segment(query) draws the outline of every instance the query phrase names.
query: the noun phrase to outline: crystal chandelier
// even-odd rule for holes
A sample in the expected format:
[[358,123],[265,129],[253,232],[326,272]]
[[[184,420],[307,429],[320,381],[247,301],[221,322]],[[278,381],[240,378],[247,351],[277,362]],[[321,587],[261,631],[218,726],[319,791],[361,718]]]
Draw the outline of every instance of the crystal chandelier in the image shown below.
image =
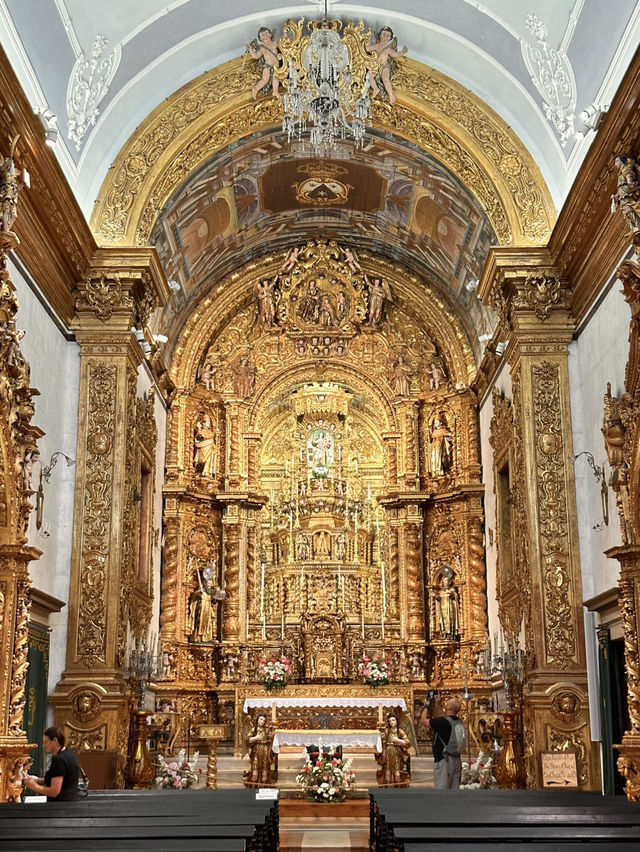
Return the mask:
[[298,73],[290,59],[289,64],[288,88],[284,96],[284,109],[283,132],[287,133],[289,141],[294,137],[300,140],[310,124],[310,141],[315,153],[335,147],[336,140],[350,136],[360,145],[366,131],[365,122],[368,118],[371,104],[368,94],[370,77],[368,71],[359,95],[351,74],[349,49],[340,36],[339,32],[327,23],[327,4],[326,0],[323,21],[312,29],[308,46],[304,49],[301,60],[306,77],[301,87]]

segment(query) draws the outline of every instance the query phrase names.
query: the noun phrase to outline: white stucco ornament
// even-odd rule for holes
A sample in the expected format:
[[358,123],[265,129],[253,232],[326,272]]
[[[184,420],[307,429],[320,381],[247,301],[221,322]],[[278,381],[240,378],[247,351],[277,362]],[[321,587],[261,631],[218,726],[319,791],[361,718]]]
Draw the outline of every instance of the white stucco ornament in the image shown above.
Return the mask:
[[109,42],[103,35],[97,35],[91,48],[90,57],[83,52],[76,61],[69,82],[67,90],[68,137],[75,143],[76,149],[80,151],[86,131],[96,123],[99,113],[98,106],[106,94],[120,62],[121,54],[121,44],[116,45],[110,52],[105,51]]
[[547,119],[554,125],[561,142],[564,146],[574,132],[574,122],[577,97],[575,78],[571,64],[563,49],[556,50],[549,45],[547,28],[543,22],[533,14],[528,14],[525,19],[527,27],[535,38],[535,44],[521,38],[522,55],[533,82],[543,98],[542,106]]

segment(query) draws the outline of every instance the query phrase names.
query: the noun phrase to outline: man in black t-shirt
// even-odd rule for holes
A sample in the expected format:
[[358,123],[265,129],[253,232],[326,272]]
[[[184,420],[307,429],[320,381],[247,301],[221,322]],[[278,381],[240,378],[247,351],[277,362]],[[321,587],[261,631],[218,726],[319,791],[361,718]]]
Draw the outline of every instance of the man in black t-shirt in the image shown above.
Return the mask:
[[63,730],[57,726],[50,726],[43,735],[43,748],[52,757],[50,765],[43,778],[31,775],[24,775],[24,783],[27,788],[40,795],[47,795],[47,801],[73,801],[79,799],[78,786],[80,767],[74,751],[64,747],[65,737]]
[[450,698],[445,702],[444,716],[441,709],[439,696],[436,696],[435,715],[430,719],[428,715],[428,708],[425,704],[420,720],[422,725],[434,731],[433,747],[435,787],[439,789],[459,789],[462,762],[460,755],[447,754],[446,748],[452,733],[452,721],[458,721],[458,714],[461,708],[461,703],[456,697]]

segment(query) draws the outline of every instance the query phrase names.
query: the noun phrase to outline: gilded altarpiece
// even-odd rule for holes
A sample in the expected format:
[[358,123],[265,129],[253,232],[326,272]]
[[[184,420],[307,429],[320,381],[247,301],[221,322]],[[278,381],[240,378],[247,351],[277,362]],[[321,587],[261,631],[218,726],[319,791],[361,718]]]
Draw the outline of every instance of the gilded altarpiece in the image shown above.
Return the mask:
[[[630,727],[625,733],[619,748],[618,769],[626,781],[625,791],[630,801],[640,801],[640,552],[638,532],[640,525],[640,341],[638,333],[638,317],[640,313],[640,266],[633,260],[622,262],[618,270],[618,276],[623,285],[623,293],[631,311],[629,359],[626,366],[625,391],[619,398],[612,394],[609,386],[604,399],[603,435],[611,470],[609,483],[615,493],[620,523],[622,545],[607,551],[607,555],[618,560],[620,564],[620,575],[618,591],[624,637],[627,680],[627,699]],[[637,230],[632,237],[637,252],[640,242]]]
[[34,414],[33,397],[39,393],[30,386],[30,369],[19,345],[23,334],[16,326],[18,304],[16,293],[7,265],[8,252],[16,248],[18,237],[10,230],[0,231],[0,710],[0,802],[19,802],[22,791],[21,770],[30,763],[30,745],[24,727],[25,719],[30,590],[29,562],[39,557],[41,552],[27,545],[27,527],[36,491],[33,486],[31,454],[37,451],[37,440],[44,434],[30,422]]
[[537,754],[544,750],[571,749],[577,752],[580,786],[590,789],[599,787],[597,756],[591,746],[588,715],[582,609],[573,472],[569,460],[572,453],[567,354],[572,328],[568,310],[570,288],[548,264],[544,251],[524,253],[497,251],[484,282],[484,293],[498,313],[507,343],[505,354],[511,370],[513,398],[511,403],[494,390],[491,441],[493,446],[498,538],[497,599],[502,628],[512,637],[524,637],[525,666],[522,696],[515,695],[516,704],[521,702],[527,785],[536,788],[540,783]]
[[51,699],[57,723],[64,727],[69,745],[78,751],[116,752],[116,785],[123,786],[129,734],[130,711],[136,700],[136,686],[124,678],[130,646],[147,637],[152,611],[153,594],[152,545],[152,511],[157,433],[153,390],[140,399],[137,395],[138,368],[145,357],[131,327],[145,328],[152,310],[166,298],[166,285],[154,258],[146,251],[99,252],[85,281],[79,282],[74,333],[81,348],[81,372],[76,489],[66,670]]
[[359,682],[358,660],[376,652],[389,659],[392,681],[423,697],[428,686],[460,690],[486,640],[486,591],[476,398],[467,385],[473,360],[452,314],[404,270],[376,257],[361,257],[362,270],[351,267],[337,243],[314,240],[291,256],[266,258],[231,275],[192,318],[176,348],[172,376],[177,388],[171,408],[165,492],[165,537],[161,600],[161,622],[164,662],[157,701],[176,708],[183,738],[190,724],[192,743],[201,722],[225,722],[228,740],[240,747],[237,690],[261,692],[260,658],[284,654],[291,662],[291,679],[298,684],[320,684],[338,694]]

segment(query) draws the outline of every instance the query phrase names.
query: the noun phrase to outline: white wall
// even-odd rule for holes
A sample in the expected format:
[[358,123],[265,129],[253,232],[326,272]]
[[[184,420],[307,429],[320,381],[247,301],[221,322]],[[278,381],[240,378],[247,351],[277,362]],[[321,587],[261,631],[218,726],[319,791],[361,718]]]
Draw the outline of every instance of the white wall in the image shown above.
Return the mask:
[[[603,421],[604,403],[607,382],[611,382],[611,393],[619,397],[624,390],[624,378],[629,349],[629,327],[631,312],[621,293],[621,283],[615,280],[610,283],[601,303],[569,347],[569,365],[574,455],[586,450],[593,454],[597,466],[604,467],[607,482],[611,474],[601,430]],[[584,600],[588,599],[617,586],[620,563],[603,555],[606,549],[622,543],[614,492],[608,491],[609,524],[604,525],[599,484],[584,455],[575,461],[575,476],[583,592]]]
[[[31,368],[31,386],[40,390],[40,396],[35,397],[35,415],[32,422],[46,433],[39,443],[42,465],[46,467],[53,453],[60,450],[75,460],[76,452],[80,365],[79,346],[68,335],[61,322],[46,310],[29,284],[15,266],[10,263],[10,272],[17,291],[19,306],[16,325],[26,331],[20,346]],[[30,574],[35,587],[68,603],[72,536],[75,474],[75,467],[68,467],[64,459],[60,456],[48,482],[44,482],[43,526],[39,532],[36,528],[35,510],[31,515],[28,532],[28,543],[42,551],[40,559],[31,563]],[[49,693],[60,678],[65,664],[68,609],[66,605],[59,613],[51,614],[50,625],[52,629],[49,668]],[[40,478],[40,465],[35,465],[33,481],[36,488]]]

